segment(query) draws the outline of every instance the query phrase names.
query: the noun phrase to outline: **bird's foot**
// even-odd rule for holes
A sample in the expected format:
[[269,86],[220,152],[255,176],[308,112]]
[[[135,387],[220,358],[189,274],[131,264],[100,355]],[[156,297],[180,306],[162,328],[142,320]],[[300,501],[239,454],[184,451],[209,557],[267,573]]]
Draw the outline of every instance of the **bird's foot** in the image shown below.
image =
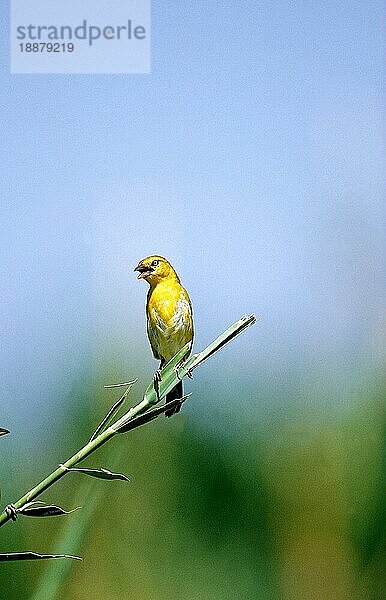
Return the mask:
[[13,504],[9,504],[5,507],[5,511],[8,517],[12,519],[14,521],[16,521],[17,517],[17,511]]
[[[175,366],[174,368],[177,375],[180,380],[184,379],[180,375],[179,370],[181,367],[184,372],[184,370],[183,363],[181,362],[180,364]],[[183,374],[186,375],[189,379],[193,379],[193,369],[187,369],[187,371]]]
[[153,379],[153,383],[155,392],[157,397],[157,398],[158,403],[161,399],[160,394],[160,390],[159,386],[161,379],[161,371],[158,369],[155,373]]

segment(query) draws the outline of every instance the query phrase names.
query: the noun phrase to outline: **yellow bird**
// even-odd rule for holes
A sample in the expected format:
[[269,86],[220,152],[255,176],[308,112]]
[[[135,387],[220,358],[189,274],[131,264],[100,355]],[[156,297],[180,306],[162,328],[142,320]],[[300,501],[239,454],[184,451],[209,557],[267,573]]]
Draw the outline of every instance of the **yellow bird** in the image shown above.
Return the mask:
[[[147,257],[140,261],[134,270],[139,272],[138,279],[144,279],[151,285],[147,295],[146,313],[147,317],[147,333],[154,357],[160,361],[160,370],[164,367],[184,345],[190,342],[192,346],[194,332],[193,325],[192,305],[188,293],[182,285],[176,272],[172,266],[165,258],[156,255]],[[166,397],[166,402],[183,397],[183,386],[181,380],[177,385]],[[179,411],[181,404],[164,414],[170,416]],[[159,370],[155,376],[155,388],[159,379]]]

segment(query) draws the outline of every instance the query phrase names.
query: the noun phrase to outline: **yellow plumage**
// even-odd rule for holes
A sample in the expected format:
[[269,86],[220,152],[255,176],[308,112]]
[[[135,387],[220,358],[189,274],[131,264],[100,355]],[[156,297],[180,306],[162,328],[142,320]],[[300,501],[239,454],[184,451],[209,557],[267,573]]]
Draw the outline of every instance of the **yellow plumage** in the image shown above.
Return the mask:
[[[150,256],[140,261],[135,270],[139,272],[138,278],[144,278],[150,285],[147,297],[146,313],[147,317],[147,332],[154,357],[161,361],[160,369],[186,344],[193,341],[193,325],[192,306],[188,293],[181,284],[177,274],[169,262],[161,256]],[[166,402],[182,396],[182,381],[178,386],[167,395]],[[168,416],[174,413],[169,411]],[[178,412],[179,408],[173,412]]]

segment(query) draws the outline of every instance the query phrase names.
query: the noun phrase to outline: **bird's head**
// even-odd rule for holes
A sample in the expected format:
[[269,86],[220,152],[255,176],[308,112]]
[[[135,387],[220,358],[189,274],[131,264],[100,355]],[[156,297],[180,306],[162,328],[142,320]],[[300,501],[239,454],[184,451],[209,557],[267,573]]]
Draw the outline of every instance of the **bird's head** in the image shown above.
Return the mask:
[[147,257],[140,261],[134,271],[139,271],[138,279],[145,279],[151,286],[155,285],[164,279],[170,278],[174,278],[178,279],[176,273],[170,263],[164,258],[157,255]]

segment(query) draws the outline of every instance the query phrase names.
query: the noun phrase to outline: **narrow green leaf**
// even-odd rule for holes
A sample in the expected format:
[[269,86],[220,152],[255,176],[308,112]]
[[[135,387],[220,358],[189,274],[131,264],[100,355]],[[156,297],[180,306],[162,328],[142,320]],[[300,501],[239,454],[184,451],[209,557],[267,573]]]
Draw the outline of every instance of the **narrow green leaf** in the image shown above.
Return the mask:
[[55,555],[51,554],[39,554],[34,552],[26,551],[27,552],[12,553],[0,554],[0,561],[32,560],[47,559],[67,558],[77,560],[82,560],[81,557],[64,554],[59,554]]
[[79,468],[68,468],[67,471],[73,472],[77,472],[82,473],[89,476],[101,479],[110,480],[116,480],[131,481],[126,475],[119,473],[115,473],[103,468],[99,469]]
[[94,440],[105,428],[119,409],[124,402],[132,387],[137,380],[135,379],[131,381],[124,384],[116,384],[105,386],[103,387],[110,388],[120,387],[124,385],[128,385],[125,391],[115,404],[112,407],[107,414],[100,423],[95,431],[90,438],[90,442]]
[[106,389],[111,389],[120,387],[131,386],[137,381],[137,378],[128,382],[122,382],[113,384],[109,384],[102,386]]
[[125,433],[137,427],[149,422],[157,417],[161,414],[181,404],[189,398],[190,394],[188,394],[179,399],[176,399],[160,407],[149,410],[138,416],[127,420],[120,424],[120,426],[116,429],[117,433]]
[[58,506],[54,505],[47,505],[39,501],[26,504],[23,508],[17,510],[17,513],[22,515],[35,517],[58,516],[70,514],[75,511],[80,507],[67,511]]
[[256,323],[256,321],[261,317],[257,317],[253,314],[241,318],[231,326],[201,352],[192,356],[183,364],[178,369],[178,377],[181,379],[190,373],[203,362],[208,358],[235,338],[249,327]]
[[[159,395],[162,399],[177,385],[179,381],[189,374],[204,361],[221,348],[227,344],[258,320],[254,314],[243,317],[233,324],[206,348],[202,352],[193,355],[184,362],[184,359],[191,349],[191,342],[189,342],[170,360],[160,372],[161,378],[159,385]],[[151,406],[157,404],[158,400],[153,381],[146,390],[144,398],[146,406]]]

